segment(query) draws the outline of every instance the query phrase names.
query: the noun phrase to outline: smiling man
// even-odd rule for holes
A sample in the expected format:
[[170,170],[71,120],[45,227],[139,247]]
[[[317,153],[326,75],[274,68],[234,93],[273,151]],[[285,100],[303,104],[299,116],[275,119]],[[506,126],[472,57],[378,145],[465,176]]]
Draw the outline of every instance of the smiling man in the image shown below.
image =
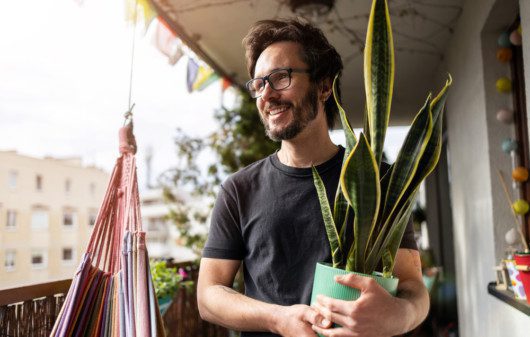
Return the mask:
[[[316,262],[330,261],[331,255],[310,166],[316,166],[326,186],[329,201],[334,199],[345,149],[332,143],[328,132],[337,116],[338,110],[332,96],[332,79],[343,70],[340,56],[318,28],[302,22],[290,20],[282,21],[268,20],[255,23],[244,40],[250,81],[245,85],[254,99],[269,138],[281,142],[281,149],[274,154],[245,168],[228,178],[222,185],[212,215],[210,231],[201,262],[198,286],[198,304],[202,318],[235,330],[243,331],[242,336],[258,336],[315,337],[315,331],[325,336],[393,336],[410,330],[420,323],[427,314],[429,303],[427,292],[422,282],[419,255],[414,241],[412,227],[408,226],[396,258],[395,274],[400,278],[398,297],[392,297],[372,279],[352,275],[336,281],[347,286],[361,289],[362,296],[356,301],[341,301],[321,296],[314,307],[308,307]],[[245,294],[239,294],[231,288],[236,273],[242,262],[245,282]],[[339,324],[341,328],[332,328],[332,322]]]

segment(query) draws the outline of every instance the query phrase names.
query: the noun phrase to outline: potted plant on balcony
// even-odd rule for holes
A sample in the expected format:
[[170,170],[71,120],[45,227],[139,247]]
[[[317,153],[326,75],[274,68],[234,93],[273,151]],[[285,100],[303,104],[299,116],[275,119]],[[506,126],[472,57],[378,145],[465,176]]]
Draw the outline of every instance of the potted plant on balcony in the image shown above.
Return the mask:
[[[380,171],[384,142],[389,119],[394,77],[394,54],[391,28],[386,0],[374,0],[371,8],[364,52],[364,71],[366,102],[363,133],[356,137],[343,109],[337,100],[334,82],[334,94],[346,140],[346,147],[339,184],[332,209],[326,195],[325,188],[317,170],[313,167],[313,175],[332,255],[332,264],[317,263],[311,303],[315,301],[318,294],[349,300],[359,298],[359,291],[334,282],[334,275],[355,272],[372,277],[392,294],[396,293],[398,280],[392,277],[395,257],[410,216],[415,196],[421,183],[432,171],[438,162],[442,145],[442,114],[448,88],[452,81],[450,75],[442,90],[433,98],[429,95],[425,103],[415,117],[394,164],[381,176]],[[383,267],[382,273],[374,273],[380,262]],[[349,226],[354,226],[352,231],[345,230]],[[352,242],[351,247],[346,247],[346,242]],[[349,232],[354,238],[346,238]]]
[[171,304],[176,292],[181,288],[189,290],[193,287],[193,280],[187,280],[187,276],[183,270],[176,271],[178,269],[174,267],[172,268],[167,266],[167,262],[162,260],[163,261],[154,261],[150,264],[154,287],[159,305],[160,311],[162,314],[168,309]]

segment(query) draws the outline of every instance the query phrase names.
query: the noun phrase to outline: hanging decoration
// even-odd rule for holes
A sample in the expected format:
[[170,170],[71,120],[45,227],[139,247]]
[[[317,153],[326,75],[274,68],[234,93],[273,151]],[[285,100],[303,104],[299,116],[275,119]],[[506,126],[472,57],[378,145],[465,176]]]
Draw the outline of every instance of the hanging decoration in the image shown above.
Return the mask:
[[508,32],[503,32],[498,38],[497,42],[500,47],[510,48],[511,46],[510,40],[510,36]]
[[519,199],[515,201],[512,206],[516,214],[520,215],[524,215],[529,212],[530,206],[527,201],[526,201],[522,199]]
[[222,90],[223,92],[227,90],[231,85],[232,87],[232,84],[230,80],[228,78],[224,77],[222,79]]
[[189,57],[188,60],[186,81],[187,87],[188,92],[191,93],[193,90],[193,84],[194,84],[198,74],[199,66],[197,62],[193,58]]
[[149,31],[153,31],[151,38],[152,44],[163,54],[168,57],[168,64],[175,65],[184,55],[188,56],[188,63],[186,77],[187,88],[189,93],[203,90],[212,83],[216,81],[220,77],[209,66],[201,62],[197,61],[197,56],[186,46],[163,18],[157,14],[150,0],[125,0],[125,4],[126,12],[125,16],[127,22],[135,22],[139,21],[143,22],[144,27],[144,31],[147,31],[147,27],[153,24]]
[[507,153],[508,154],[512,152],[512,151],[516,151],[518,146],[517,145],[517,141],[513,139],[509,138],[507,138],[503,140],[501,145],[503,152]]
[[522,166],[517,166],[519,167],[514,168],[512,172],[512,177],[514,181],[519,182],[523,182],[527,181],[529,176],[529,172],[528,169]]
[[496,82],[496,88],[499,93],[510,93],[512,89],[512,87],[511,80],[506,77],[500,77]]
[[125,0],[125,17],[126,21],[135,25],[139,22],[142,22],[145,30],[157,16],[157,12],[156,11],[149,0]]
[[516,30],[515,30],[510,33],[509,39],[512,45],[518,46],[522,45],[522,35]]
[[496,56],[499,61],[503,63],[507,63],[511,61],[513,55],[512,52],[511,48],[504,47],[500,47],[497,51]]
[[184,50],[182,42],[170,28],[169,26],[162,18],[158,17],[153,22],[154,28],[154,32],[151,39],[153,44],[161,53],[168,57],[168,62],[170,65],[174,65],[181,59],[184,54]]
[[513,111],[507,108],[502,108],[497,112],[496,116],[497,120],[501,122],[507,124],[511,124],[509,123],[513,122]]
[[212,83],[218,79],[219,77],[212,68],[205,64],[200,64],[198,70],[196,78],[192,86],[192,91],[202,91]]

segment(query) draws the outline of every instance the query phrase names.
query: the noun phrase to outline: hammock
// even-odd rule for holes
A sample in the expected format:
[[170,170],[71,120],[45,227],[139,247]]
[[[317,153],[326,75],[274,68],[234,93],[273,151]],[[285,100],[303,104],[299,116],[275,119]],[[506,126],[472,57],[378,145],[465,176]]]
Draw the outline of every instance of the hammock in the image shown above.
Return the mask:
[[88,245],[52,331],[49,337],[165,337],[162,320],[154,290],[145,243],[145,234],[142,230],[135,160],[136,146],[131,122],[120,129],[120,156],[117,160]]

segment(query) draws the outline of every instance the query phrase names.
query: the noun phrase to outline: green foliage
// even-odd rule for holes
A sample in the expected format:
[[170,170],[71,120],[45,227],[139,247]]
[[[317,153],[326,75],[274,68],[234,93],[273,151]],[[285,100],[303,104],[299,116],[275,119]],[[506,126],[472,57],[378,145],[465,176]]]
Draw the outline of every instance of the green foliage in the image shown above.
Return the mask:
[[[394,78],[394,56],[391,25],[386,0],[373,0],[366,39],[364,72],[365,80],[366,104],[364,120],[364,131],[357,142],[343,109],[339,106],[341,120],[347,141],[347,145],[334,207],[332,215],[317,171],[313,170],[314,177],[326,229],[332,252],[333,265],[351,271],[372,274],[378,264],[382,263],[384,276],[390,277],[394,267],[395,257],[411,214],[413,201],[421,183],[432,171],[438,162],[442,144],[442,114],[448,88],[452,81],[450,76],[440,93],[432,100],[430,94],[424,105],[415,117],[395,162],[383,177],[380,176],[380,167],[387,126],[389,120]],[[345,227],[353,225],[353,240],[347,240]],[[352,241],[348,254],[341,254],[347,249],[343,243]],[[340,235],[336,234],[335,224],[343,224]],[[354,216],[353,224],[348,224],[348,215],[352,211]]]
[[[178,128],[175,139],[176,153],[178,162],[176,167],[164,173],[159,180],[164,187],[165,200],[172,206],[167,218],[177,226],[183,244],[194,251],[199,257],[205,244],[206,236],[205,231],[199,232],[192,231],[192,223],[201,224],[206,227],[208,218],[220,184],[227,176],[252,163],[269,155],[279,148],[279,144],[268,139],[255,104],[255,100],[245,93],[240,93],[239,101],[234,109],[222,108],[215,113],[214,117],[218,125],[217,130],[206,137],[191,137]],[[193,197],[197,197],[205,205],[203,209],[197,210],[191,206],[190,202],[179,198],[175,191],[190,190]],[[199,165],[198,159],[201,154],[208,155],[212,160],[206,169]]]
[[193,281],[189,280],[185,280],[183,276],[178,273],[176,268],[171,268],[167,267],[166,261],[160,261],[150,260],[150,268],[156,295],[159,299],[169,296],[173,297],[176,292],[180,289],[186,289],[190,291],[193,289]]

